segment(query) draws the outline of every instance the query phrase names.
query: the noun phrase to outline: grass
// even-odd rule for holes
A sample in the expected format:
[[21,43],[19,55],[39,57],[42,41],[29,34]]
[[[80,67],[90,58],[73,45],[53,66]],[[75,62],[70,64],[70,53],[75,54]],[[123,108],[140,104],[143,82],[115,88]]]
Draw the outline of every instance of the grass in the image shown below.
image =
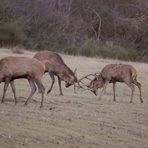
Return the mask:
[[[75,95],[73,92],[73,87],[69,88],[65,88],[63,83],[63,90],[64,96],[60,96],[57,83],[55,85],[53,90],[50,94],[45,96],[44,107],[40,109],[39,107],[40,103],[40,94],[36,93],[27,106],[24,106],[24,102],[30,91],[29,85],[26,80],[16,80],[16,86],[18,99],[19,103],[15,106],[11,89],[9,89],[6,95],[6,99],[4,104],[0,104],[0,147],[3,148],[109,148],[147,148],[148,142],[148,90],[147,78],[148,72],[148,64],[140,63],[133,63],[127,62],[135,66],[138,72],[138,79],[142,85],[142,92],[144,103],[141,104],[138,97],[138,89],[135,91],[133,103],[129,105],[130,90],[126,85],[117,83],[117,93],[116,91],[117,102],[113,102],[112,91],[112,85],[108,85],[106,94],[102,96],[102,101],[98,101],[96,96],[91,93],[86,91],[82,92],[80,91]],[[107,60],[96,58],[90,58],[74,56],[62,55],[63,58],[66,64],[73,69],[77,66],[78,72],[78,78],[89,73],[99,71],[108,63],[119,63],[124,61]],[[8,50],[4,49],[0,49],[0,58],[11,55],[20,56],[19,54],[15,54]],[[43,82],[46,88],[48,89],[51,82],[47,73],[43,78]],[[34,53],[24,51],[23,56],[27,56],[32,57]],[[3,84],[0,84],[0,96],[2,96]]]

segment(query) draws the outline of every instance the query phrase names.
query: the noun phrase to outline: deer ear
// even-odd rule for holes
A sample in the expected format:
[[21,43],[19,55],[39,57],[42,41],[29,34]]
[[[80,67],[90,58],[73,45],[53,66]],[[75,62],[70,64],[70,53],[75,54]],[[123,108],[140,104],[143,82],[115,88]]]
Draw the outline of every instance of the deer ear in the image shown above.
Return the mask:
[[94,75],[95,79],[97,79],[98,81],[98,76],[96,74]]
[[100,75],[97,75],[95,76],[96,80],[99,80]]

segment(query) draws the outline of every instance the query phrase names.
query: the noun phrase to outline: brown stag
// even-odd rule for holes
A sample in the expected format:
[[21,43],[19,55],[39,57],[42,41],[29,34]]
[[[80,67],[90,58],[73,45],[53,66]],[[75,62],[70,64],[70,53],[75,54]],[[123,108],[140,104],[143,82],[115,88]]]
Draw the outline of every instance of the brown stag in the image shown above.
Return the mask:
[[11,57],[6,57],[0,60],[0,83],[3,82],[4,82],[4,86],[3,95],[1,103],[5,102],[4,101],[6,92],[9,85],[10,83],[14,96],[15,100],[15,104],[17,103],[17,99],[16,94],[14,80],[17,79],[23,78],[28,79],[31,89],[31,92],[25,103],[27,105],[28,102],[32,97],[37,89],[36,86],[38,87],[39,93],[41,93],[41,108],[43,105],[44,94],[45,90],[44,87],[41,81],[41,79],[45,71],[45,67],[43,63],[38,60],[34,58],[20,57],[15,57],[9,56]]
[[[99,98],[100,100],[102,96],[106,88],[106,87],[109,83],[113,83],[113,101],[116,101],[115,94],[115,88],[116,82],[123,82],[128,85],[127,86],[131,88],[131,94],[130,103],[132,103],[133,99],[134,89],[135,91],[134,83],[139,89],[139,98],[142,104],[143,102],[143,100],[141,94],[141,85],[137,80],[137,72],[135,68],[131,65],[125,64],[107,64],[102,70],[99,75],[95,75],[95,77],[90,83],[88,86],[88,89],[92,91],[96,96],[98,88],[103,88],[100,94]],[[87,78],[87,76],[86,76],[81,79]]]
[[50,93],[54,84],[55,80],[54,76],[57,76],[58,77],[58,81],[59,87],[60,95],[64,95],[63,94],[61,86],[61,80],[65,81],[65,87],[68,87],[72,85],[76,85],[75,84],[77,81],[77,77],[76,77],[74,72],[65,64],[61,56],[57,53],[50,51],[48,51],[44,50],[46,51],[41,51],[36,53],[33,57],[41,61],[45,64],[46,70],[46,72],[48,72],[52,80],[52,83],[48,91],[47,90],[47,94]]

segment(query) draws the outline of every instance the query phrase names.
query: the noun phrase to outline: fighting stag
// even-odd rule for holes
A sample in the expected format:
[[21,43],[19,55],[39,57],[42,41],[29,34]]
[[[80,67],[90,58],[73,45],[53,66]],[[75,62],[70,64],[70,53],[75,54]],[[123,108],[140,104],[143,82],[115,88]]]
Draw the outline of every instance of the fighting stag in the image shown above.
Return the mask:
[[41,51],[36,53],[33,57],[39,60],[43,63],[44,63],[44,64],[46,68],[45,72],[48,72],[52,80],[52,83],[48,91],[47,90],[47,94],[51,92],[52,89],[55,82],[55,77],[53,76],[57,76],[58,80],[60,95],[63,95],[61,84],[61,80],[64,81],[65,81],[65,87],[70,87],[68,86],[74,85],[74,90],[76,94],[76,87],[77,87],[76,85],[77,81],[76,70],[73,72],[64,62],[61,56],[57,53],[50,51],[48,51],[44,50],[46,51]]
[[[142,104],[143,102],[143,100],[141,94],[141,85],[137,80],[137,72],[135,68],[131,65],[125,64],[107,64],[102,70],[99,75],[93,74],[89,74],[92,75],[95,77],[89,84],[90,85],[86,85],[88,90],[92,91],[96,96],[98,88],[103,88],[100,94],[99,98],[101,101],[101,98],[106,88],[109,83],[113,83],[113,101],[116,101],[115,94],[115,88],[116,82],[122,82],[126,84],[127,84],[128,87],[131,88],[131,95],[130,102],[131,104],[133,100],[133,96],[135,88],[134,85],[136,85],[139,89],[139,98]],[[88,78],[89,75],[86,76],[80,79],[80,81],[81,83],[83,79]]]
[[30,94],[25,103],[27,106],[28,101],[31,99],[35,92],[38,86],[39,93],[41,93],[41,107],[43,106],[43,102],[45,89],[42,83],[41,79],[45,71],[45,67],[44,64],[36,59],[32,58],[22,57],[13,57],[9,56],[11,57],[6,57],[0,60],[0,83],[3,82],[4,82],[4,86],[3,95],[1,103],[5,102],[4,101],[6,92],[9,85],[10,83],[14,96],[15,100],[15,104],[17,103],[17,99],[16,94],[14,80],[23,78],[27,79],[30,85],[31,89],[31,90]]

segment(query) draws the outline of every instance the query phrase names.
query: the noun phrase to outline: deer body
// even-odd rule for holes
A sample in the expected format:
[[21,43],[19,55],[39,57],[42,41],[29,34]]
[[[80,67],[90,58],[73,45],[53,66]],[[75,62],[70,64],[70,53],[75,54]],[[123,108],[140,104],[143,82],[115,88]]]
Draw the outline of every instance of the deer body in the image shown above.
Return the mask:
[[58,81],[60,93],[62,96],[63,94],[61,86],[61,80],[65,81],[65,86],[68,87],[71,85],[73,85],[76,81],[77,83],[77,79],[74,73],[64,62],[60,55],[54,52],[50,51],[41,51],[37,53],[34,55],[34,59],[35,58],[39,60],[43,62],[41,63],[44,63],[46,68],[46,72],[48,72],[52,80],[52,83],[49,90],[48,89],[47,93],[50,93],[54,84],[55,80],[54,76],[57,76],[58,77]]
[[115,88],[116,82],[124,82],[129,87],[130,87],[132,92],[131,95],[130,103],[132,103],[134,91],[134,85],[136,85],[139,89],[139,97],[141,102],[143,102],[141,95],[141,84],[137,81],[136,76],[137,78],[137,72],[135,68],[131,65],[125,64],[109,64],[103,68],[100,74],[95,79],[91,81],[88,87],[96,96],[97,94],[97,89],[103,87],[103,88],[100,94],[99,98],[100,100],[102,96],[106,88],[106,87],[109,83],[113,83],[113,93],[114,99],[112,100],[116,101],[115,96]]
[[7,57],[0,60],[0,82],[4,82],[4,88],[2,100],[1,102],[4,102],[6,92],[9,84],[10,84],[14,95],[15,101],[16,104],[17,102],[15,89],[14,80],[17,79],[24,78],[28,80],[31,88],[31,92],[26,102],[26,104],[28,103],[29,99],[31,99],[36,90],[36,85],[37,85],[39,92],[39,94],[40,92],[42,97],[41,106],[42,108],[44,96],[44,92],[45,90],[43,85],[41,81],[41,79],[45,71],[45,66],[39,61],[37,59],[24,57],[13,57],[9,56],[11,57]]

